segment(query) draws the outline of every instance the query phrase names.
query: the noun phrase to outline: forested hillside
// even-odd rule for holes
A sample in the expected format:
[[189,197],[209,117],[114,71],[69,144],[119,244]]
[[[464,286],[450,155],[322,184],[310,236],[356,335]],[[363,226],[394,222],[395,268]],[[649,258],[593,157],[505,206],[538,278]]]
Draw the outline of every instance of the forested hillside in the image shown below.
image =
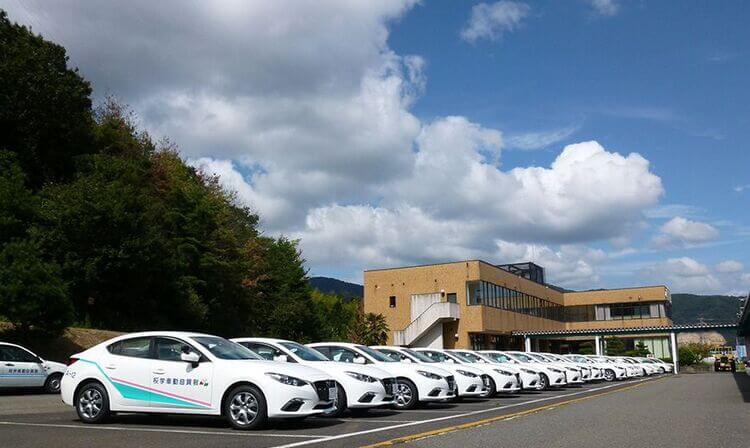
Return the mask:
[[738,319],[736,315],[739,309],[738,301],[738,297],[731,296],[711,295],[672,294],[673,308],[673,321],[678,324],[695,323],[703,321],[707,323],[729,323],[734,322]]
[[320,276],[318,277],[311,277],[309,282],[312,287],[322,292],[330,294],[335,294],[346,298],[357,299],[361,299],[363,296],[363,286],[358,284],[347,282],[333,278]]

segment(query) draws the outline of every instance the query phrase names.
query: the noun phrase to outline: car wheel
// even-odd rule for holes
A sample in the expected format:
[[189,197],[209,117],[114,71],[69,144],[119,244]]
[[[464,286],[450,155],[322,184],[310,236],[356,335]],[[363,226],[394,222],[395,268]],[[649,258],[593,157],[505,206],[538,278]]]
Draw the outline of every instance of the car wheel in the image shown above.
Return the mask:
[[414,383],[407,379],[399,379],[397,385],[396,392],[394,395],[394,400],[393,407],[397,409],[411,409],[415,407],[418,401],[418,392]]
[[342,385],[337,383],[337,394],[336,398],[334,402],[334,407],[328,412],[323,415],[326,417],[339,417],[346,411],[347,407],[347,397]]
[[547,375],[543,373],[540,374],[539,383],[539,389],[542,390],[546,390],[548,389],[550,384],[549,379]]
[[62,374],[58,373],[54,373],[48,377],[44,385],[45,392],[50,393],[59,393],[61,384]]
[[497,392],[496,385],[494,381],[490,376],[488,379],[487,386],[482,394],[480,394],[481,397],[486,398],[495,396],[496,392]]
[[82,386],[76,395],[75,402],[76,411],[81,421],[85,423],[102,423],[107,419],[110,413],[108,394],[104,386],[97,382],[90,382]]
[[267,407],[265,399],[262,393],[256,387],[248,385],[242,385],[232,389],[225,400],[223,412],[228,421],[234,428],[245,430],[258,428],[264,425],[267,419]]
[[614,371],[610,369],[606,369],[604,372],[604,380],[608,382],[613,382],[616,377],[615,373]]

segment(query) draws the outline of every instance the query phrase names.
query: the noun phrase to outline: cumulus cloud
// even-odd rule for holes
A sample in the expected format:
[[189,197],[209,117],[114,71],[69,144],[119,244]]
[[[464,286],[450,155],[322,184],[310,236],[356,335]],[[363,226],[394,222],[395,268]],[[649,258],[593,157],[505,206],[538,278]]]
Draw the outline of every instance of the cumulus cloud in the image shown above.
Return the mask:
[[670,258],[664,261],[656,263],[642,269],[641,275],[651,281],[668,285],[673,292],[686,292],[702,294],[714,294],[745,295],[750,287],[750,273],[743,273],[744,266],[739,262],[732,260],[727,260],[719,263],[712,268],[690,257],[680,257],[678,258]]
[[697,243],[702,243],[714,240],[719,236],[718,230],[709,224],[691,220],[679,216],[673,218],[661,226],[658,233],[653,239],[653,243],[658,247],[667,247],[678,246]]
[[740,272],[744,269],[744,265],[740,262],[735,260],[728,260],[718,263],[715,267],[715,271],[722,273],[735,273]]
[[618,12],[620,7],[619,3],[615,0],[587,0],[587,2],[596,14],[600,16],[609,17],[616,15]]
[[473,43],[480,39],[497,40],[501,38],[505,33],[514,31],[520,26],[523,19],[527,17],[530,11],[530,7],[524,3],[506,0],[502,0],[492,4],[480,3],[472,7],[470,18],[465,26],[461,31],[461,37],[465,40]]

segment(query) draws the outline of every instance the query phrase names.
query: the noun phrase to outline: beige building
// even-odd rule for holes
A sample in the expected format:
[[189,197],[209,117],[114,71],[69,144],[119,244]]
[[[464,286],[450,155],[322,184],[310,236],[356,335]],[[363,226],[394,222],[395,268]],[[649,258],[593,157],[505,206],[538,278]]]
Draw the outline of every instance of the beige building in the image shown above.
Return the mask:
[[[523,339],[513,335],[513,331],[553,331],[671,326],[671,298],[667,286],[648,286],[619,289],[580,291],[568,291],[547,284],[544,279],[544,269],[533,263],[495,265],[478,260],[364,271],[364,311],[384,314],[390,329],[389,343],[397,345],[443,347],[448,348],[523,349]],[[592,337],[570,336],[537,340],[535,349],[546,351],[571,351]],[[642,340],[656,356],[669,354],[668,337],[661,334],[644,334],[626,340],[631,345]]]

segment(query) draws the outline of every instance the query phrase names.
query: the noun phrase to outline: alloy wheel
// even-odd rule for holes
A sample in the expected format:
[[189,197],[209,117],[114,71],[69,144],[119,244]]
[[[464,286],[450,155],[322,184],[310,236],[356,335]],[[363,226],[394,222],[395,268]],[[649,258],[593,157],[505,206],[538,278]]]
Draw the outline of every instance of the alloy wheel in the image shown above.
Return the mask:
[[412,401],[413,397],[413,392],[408,384],[402,383],[398,383],[396,390],[395,397],[395,405],[398,407],[404,407],[408,405]]
[[615,377],[615,374],[613,370],[607,369],[604,373],[604,377],[606,381],[613,381]]
[[229,406],[230,416],[234,422],[241,426],[245,426],[250,424],[257,418],[259,410],[258,402],[255,396],[251,392],[243,391],[233,396]]
[[95,419],[101,411],[103,406],[103,398],[101,393],[97,390],[93,388],[84,390],[79,399],[78,405],[80,413],[87,419]]

